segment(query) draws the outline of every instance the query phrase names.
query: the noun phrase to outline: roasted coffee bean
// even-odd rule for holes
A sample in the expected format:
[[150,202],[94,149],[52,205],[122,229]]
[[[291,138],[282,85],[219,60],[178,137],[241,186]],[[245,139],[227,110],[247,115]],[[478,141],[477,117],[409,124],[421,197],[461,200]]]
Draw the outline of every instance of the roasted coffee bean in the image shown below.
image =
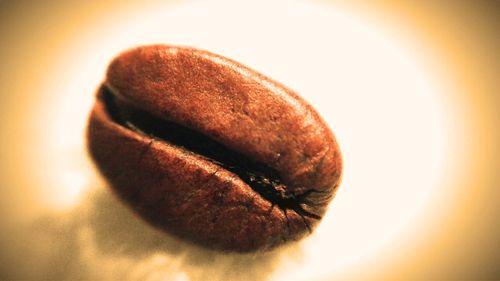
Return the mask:
[[104,83],[99,88],[88,126],[88,144],[90,153],[100,171],[115,192],[142,217],[153,225],[177,236],[211,248],[242,252],[268,249],[289,241],[297,240],[313,230],[323,215],[339,184],[342,167],[340,151],[333,135],[314,109],[290,89],[234,61],[206,51],[185,47],[154,45],[135,48],[121,54],[110,63]]

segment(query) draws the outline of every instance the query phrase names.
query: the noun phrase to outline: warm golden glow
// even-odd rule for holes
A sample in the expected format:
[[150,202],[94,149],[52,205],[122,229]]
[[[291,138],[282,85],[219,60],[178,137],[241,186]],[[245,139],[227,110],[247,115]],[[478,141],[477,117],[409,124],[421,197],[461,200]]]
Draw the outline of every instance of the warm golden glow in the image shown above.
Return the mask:
[[[0,279],[4,276],[99,279],[194,280],[326,280],[345,278],[360,279],[429,279],[471,277],[493,278],[490,259],[499,258],[497,204],[489,206],[500,194],[489,186],[500,184],[493,163],[498,152],[498,105],[498,81],[498,55],[493,51],[499,39],[471,42],[469,37],[496,33],[488,24],[489,10],[470,5],[469,13],[485,14],[484,21],[456,36],[449,26],[470,19],[471,15],[458,8],[451,13],[444,4],[404,6],[388,1],[378,7],[323,1],[216,1],[143,2],[83,4],[77,9],[62,2],[52,7],[51,16],[47,16],[48,7],[38,4],[25,8],[0,2],[0,31],[7,43],[1,47],[0,105],[3,115],[0,125],[5,136],[2,140],[1,218],[0,248],[7,249],[1,254]],[[155,230],[140,220],[114,197],[94,169],[85,149],[85,126],[97,87],[103,78],[107,64],[116,54],[130,47],[152,43],[189,45],[209,50],[237,60],[293,88],[317,109],[336,134],[344,155],[345,171],[341,187],[324,220],[315,233],[300,243],[263,255],[229,255],[196,248]],[[489,267],[473,266],[478,259]],[[27,258],[13,258],[24,252]],[[18,18],[28,21],[20,26]],[[472,226],[482,233],[470,232]],[[486,239],[480,243],[468,239]]]

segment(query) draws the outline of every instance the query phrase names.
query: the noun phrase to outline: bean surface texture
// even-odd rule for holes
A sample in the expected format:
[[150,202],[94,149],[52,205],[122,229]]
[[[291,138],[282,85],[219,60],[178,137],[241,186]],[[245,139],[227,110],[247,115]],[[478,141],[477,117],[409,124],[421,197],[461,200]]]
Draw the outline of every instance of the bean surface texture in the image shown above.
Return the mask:
[[342,161],[339,148],[333,134],[315,110],[292,90],[230,59],[205,51],[187,47],[154,45],[135,48],[122,53],[110,63],[105,80],[97,92],[95,104],[90,116],[87,134],[89,151],[99,170],[117,195],[146,220],[155,226],[179,237],[215,249],[243,252],[268,249],[298,239],[311,232],[321,219],[339,184],[342,170]]

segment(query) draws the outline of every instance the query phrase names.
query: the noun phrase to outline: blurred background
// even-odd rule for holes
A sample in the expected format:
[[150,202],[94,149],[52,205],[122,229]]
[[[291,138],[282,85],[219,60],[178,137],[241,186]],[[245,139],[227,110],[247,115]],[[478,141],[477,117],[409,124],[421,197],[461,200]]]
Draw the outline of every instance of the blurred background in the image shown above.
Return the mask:
[[[500,280],[500,175],[498,171],[500,151],[500,1],[486,1],[222,1],[0,1],[0,279],[191,280]],[[111,193],[86,152],[85,129],[95,92],[111,59],[126,48],[152,43],[187,45],[209,50],[237,60],[293,88],[316,108],[336,134],[345,158],[345,171],[341,188],[319,228],[306,239],[271,252],[241,255],[216,252],[200,248],[156,230],[143,222]]]

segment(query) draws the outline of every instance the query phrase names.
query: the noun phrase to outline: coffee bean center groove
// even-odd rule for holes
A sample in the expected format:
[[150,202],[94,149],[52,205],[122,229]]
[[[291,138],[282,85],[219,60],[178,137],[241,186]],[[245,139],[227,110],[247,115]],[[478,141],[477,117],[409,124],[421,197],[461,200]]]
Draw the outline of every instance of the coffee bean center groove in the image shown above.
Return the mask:
[[99,97],[105,105],[107,112],[113,121],[121,126],[140,134],[165,142],[202,157],[211,162],[235,174],[261,196],[268,201],[284,210],[291,209],[303,217],[305,216],[317,219],[322,217],[303,209],[302,205],[307,196],[316,191],[313,189],[298,195],[287,190],[286,185],[281,178],[278,171],[267,165],[259,163],[240,153],[230,149],[222,144],[199,132],[168,120],[158,118],[147,112],[136,108],[125,102],[118,102],[113,92],[104,85],[100,91]]

